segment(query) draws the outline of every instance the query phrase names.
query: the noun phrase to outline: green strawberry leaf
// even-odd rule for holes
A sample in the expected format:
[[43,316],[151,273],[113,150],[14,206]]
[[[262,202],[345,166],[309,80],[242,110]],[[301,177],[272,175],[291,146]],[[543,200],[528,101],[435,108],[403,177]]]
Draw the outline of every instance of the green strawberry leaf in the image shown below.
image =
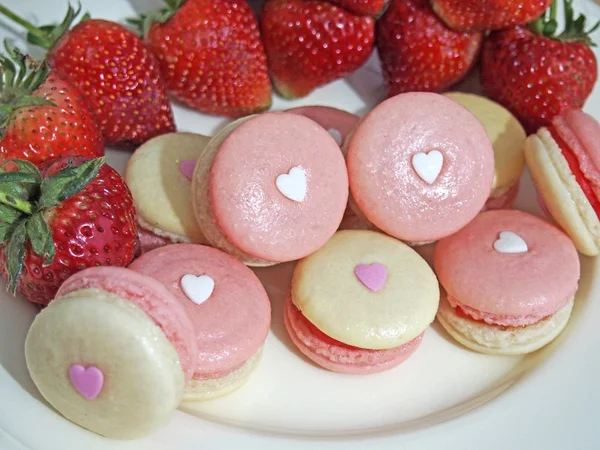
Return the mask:
[[56,174],[42,180],[40,197],[37,205],[39,210],[53,206],[63,201],[79,192],[97,176],[101,167],[105,162],[106,158],[102,157],[87,161],[80,165],[75,167],[68,167]]
[[44,258],[44,266],[51,264],[55,256],[55,252],[54,243],[52,239],[52,231],[44,219],[42,213],[36,213],[27,220],[26,230],[27,228],[27,236],[34,252]]
[[12,235],[14,230],[16,226],[16,224],[12,223],[3,222],[1,223],[0,224],[0,244],[2,244],[9,240],[10,236]]
[[0,221],[4,224],[14,224],[22,217],[22,213],[18,210],[4,204],[0,204]]
[[17,172],[4,172],[0,173],[0,183],[39,183],[39,173],[37,178],[34,174],[19,171]]
[[14,296],[16,292],[19,278],[22,272],[25,254],[25,243],[27,235],[26,226],[26,221],[22,220],[14,229],[9,243],[6,250],[6,268],[8,275],[8,279],[7,290],[11,292]]

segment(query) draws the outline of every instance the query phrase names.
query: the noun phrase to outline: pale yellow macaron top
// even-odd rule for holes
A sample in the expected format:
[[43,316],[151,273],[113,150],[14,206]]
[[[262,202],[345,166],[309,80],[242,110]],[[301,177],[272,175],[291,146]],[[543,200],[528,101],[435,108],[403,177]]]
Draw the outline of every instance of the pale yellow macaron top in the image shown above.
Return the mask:
[[444,95],[457,102],[469,110],[483,125],[494,148],[495,170],[493,189],[509,187],[519,180],[524,169],[525,163],[523,148],[526,137],[525,131],[520,123],[506,108],[487,98],[473,94],[458,92],[449,92]]
[[136,150],[127,164],[125,179],[132,193],[140,224],[144,228],[160,236],[170,238],[176,242],[206,243],[204,237],[196,221],[192,208],[191,179],[186,176],[186,169],[191,177],[193,170],[193,162],[199,158],[210,138],[205,136],[191,133],[170,133],[151,139]]
[[297,266],[292,280],[292,301],[309,321],[327,335],[346,344],[366,349],[384,349],[397,347],[408,342],[421,334],[434,320],[439,304],[439,288],[437,279],[430,267],[412,248],[393,238],[377,232],[361,230],[344,230],[336,233],[321,249],[300,261]]

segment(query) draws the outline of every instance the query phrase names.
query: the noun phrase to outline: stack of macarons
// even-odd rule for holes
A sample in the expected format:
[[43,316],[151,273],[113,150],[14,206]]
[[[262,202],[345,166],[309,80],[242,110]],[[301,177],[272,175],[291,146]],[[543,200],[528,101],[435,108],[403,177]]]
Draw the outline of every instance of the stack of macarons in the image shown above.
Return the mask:
[[[519,122],[502,106],[479,96],[454,92],[443,95],[417,92],[394,95],[362,117],[330,107],[311,106],[250,116],[233,121],[211,137],[190,133],[173,133],[154,138],[137,149],[127,164],[126,177],[138,212],[142,253],[128,268],[88,268],[65,281],[54,300],[34,320],[26,341],[27,366],[36,385],[49,403],[70,420],[103,436],[124,439],[146,435],[165,424],[181,402],[210,400],[231,393],[244,385],[259,365],[271,323],[271,305],[263,285],[250,267],[297,261],[282,318],[291,340],[310,364],[335,372],[366,375],[393,369],[416,352],[435,318],[455,341],[476,352],[505,355],[526,354],[545,346],[559,335],[569,321],[580,274],[577,250],[590,256],[600,253],[600,124],[580,110],[569,111],[554,119],[552,125],[527,138]],[[545,210],[558,224],[512,209],[525,163],[529,167]],[[429,265],[417,252],[431,256]]]

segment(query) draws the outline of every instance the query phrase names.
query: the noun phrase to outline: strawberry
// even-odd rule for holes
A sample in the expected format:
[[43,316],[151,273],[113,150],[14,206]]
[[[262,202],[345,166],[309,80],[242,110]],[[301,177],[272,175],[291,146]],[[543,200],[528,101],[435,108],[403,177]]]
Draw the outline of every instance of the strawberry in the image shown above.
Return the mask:
[[428,91],[437,92],[445,90],[461,80],[468,72],[473,65],[480,49],[483,37],[480,32],[457,32],[450,29],[436,16],[427,0],[391,0],[389,6],[377,25],[377,45],[382,64],[384,79],[390,96],[405,92],[416,91]]
[[352,13],[361,16],[372,16],[376,18],[382,14],[387,4],[387,0],[326,0],[331,3],[343,8]]
[[270,71],[275,88],[284,98],[294,98],[306,96],[314,89],[351,73],[360,67],[370,55],[374,44],[374,19],[370,17],[362,17],[356,16],[332,4],[322,1],[290,0],[266,0],[260,18],[261,31],[265,45]]
[[265,54],[254,13],[246,0],[168,0],[166,8],[159,12],[130,22],[139,25],[149,46],[159,58],[161,70],[170,93],[181,102],[201,112],[232,117],[242,116],[268,109],[271,104],[271,86],[268,74]]
[[575,21],[571,0],[565,0],[565,30],[556,37],[556,4],[553,4],[548,17],[543,17],[531,24],[530,28],[519,27],[493,32],[485,43],[481,63],[481,83],[484,94],[507,108],[518,118],[529,133],[533,133],[540,127],[549,124],[553,117],[568,109],[582,107],[590,94],[596,81],[598,73],[596,57],[590,47],[593,43],[588,35],[599,26],[600,22],[589,31],[585,32],[585,17],[582,15]]
[[136,250],[136,217],[131,194],[124,181],[115,170],[105,164],[104,158],[90,159],[80,158],[61,158],[43,163],[38,170],[33,164],[22,160],[11,160],[4,165],[0,173],[0,271],[8,280],[8,288],[13,294],[18,292],[32,302],[46,304],[52,300],[61,283],[74,273],[88,267],[106,265],[125,266],[130,263]]
[[553,0],[493,0],[489,1],[473,0],[432,0],[431,4],[436,13],[449,27],[457,31],[480,31],[500,29],[525,24],[540,17]]
[[102,136],[97,124],[87,104],[78,90],[50,71],[46,62],[37,63],[15,49],[7,48],[8,57],[0,56],[0,103],[3,107],[0,111],[0,165],[9,159],[23,159],[37,165],[47,160],[63,156],[76,156],[99,157],[104,155]]
[[175,131],[173,116],[165,85],[160,73],[157,59],[142,40],[133,32],[114,22],[88,19],[86,14],[82,21],[69,30],[80,11],[69,6],[66,17],[60,25],[37,27],[17,16],[0,4],[0,12],[28,29],[30,42],[49,50],[47,58],[54,71],[68,82],[80,89],[98,120],[106,145],[128,149],[135,148],[154,136]]

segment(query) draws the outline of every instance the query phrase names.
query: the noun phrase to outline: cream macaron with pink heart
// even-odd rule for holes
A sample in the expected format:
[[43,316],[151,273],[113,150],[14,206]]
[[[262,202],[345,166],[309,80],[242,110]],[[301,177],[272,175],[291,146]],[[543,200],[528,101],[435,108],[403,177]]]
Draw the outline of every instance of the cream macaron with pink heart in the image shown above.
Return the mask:
[[184,401],[206,400],[225,395],[241,387],[258,367],[261,359],[262,349],[269,330],[271,318],[271,306],[263,285],[250,269],[235,258],[217,249],[196,244],[175,244],[153,250],[143,255],[132,263],[129,268],[162,283],[179,302],[185,310],[194,327],[198,350],[193,376],[184,393]]
[[275,112],[246,117],[231,123],[215,135],[200,157],[194,173],[192,186],[193,206],[197,221],[210,245],[221,249],[251,266],[266,266],[299,259],[317,250],[335,233],[342,219],[348,196],[348,178],[343,156],[335,139],[322,127],[312,120],[298,114]]
[[94,267],[78,272],[64,282],[53,301],[36,316],[27,335],[25,346],[25,356],[30,375],[43,397],[61,414],[78,425],[103,436],[118,439],[131,439],[145,436],[167,424],[183,397],[184,392],[195,371],[198,348],[194,327],[184,307],[160,282],[126,268],[114,267]]
[[138,219],[141,250],[145,252],[161,246],[173,243],[207,243],[195,217],[192,206],[191,181],[196,162],[211,138],[199,134],[178,132],[158,136],[146,142],[133,153],[126,166],[125,179],[132,193]]
[[456,102],[444,96],[432,93],[419,92],[400,94],[386,100],[377,106],[363,118],[345,144],[347,148],[347,162],[351,196],[350,205],[358,215],[364,217],[378,229],[401,240],[415,244],[432,242],[456,232],[472,220],[484,206],[491,192],[494,175],[494,152],[489,138],[481,122],[468,110]]
[[580,275],[580,265],[577,250],[568,236],[555,226],[538,217],[517,210],[496,210],[482,213],[460,231],[438,242],[434,256],[434,267],[440,282],[445,290],[437,317],[449,334],[466,347],[479,352],[492,354],[513,355],[530,353],[546,345],[557,337],[569,322]]
[[398,240],[377,232],[362,230],[344,230],[338,232],[319,250],[298,262],[294,272],[291,289],[284,308],[284,321],[291,339],[301,353],[320,366],[331,371],[354,374],[369,374],[389,370],[401,363],[416,351],[420,344],[425,331],[435,318],[439,300],[439,288],[437,280],[429,265],[411,248]]

